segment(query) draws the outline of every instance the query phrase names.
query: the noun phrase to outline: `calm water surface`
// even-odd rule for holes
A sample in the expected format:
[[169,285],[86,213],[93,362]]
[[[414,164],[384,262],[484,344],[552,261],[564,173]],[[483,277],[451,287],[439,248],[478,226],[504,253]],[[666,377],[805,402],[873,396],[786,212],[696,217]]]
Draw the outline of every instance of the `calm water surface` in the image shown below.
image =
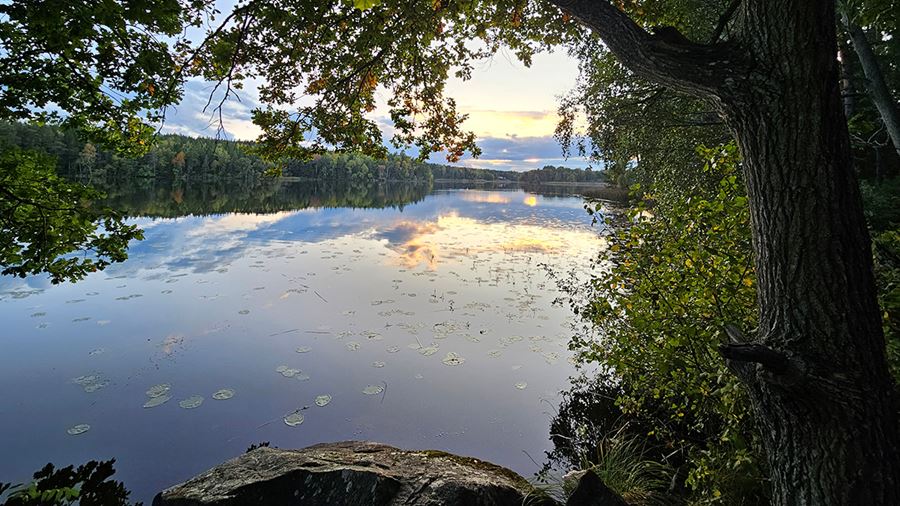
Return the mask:
[[[230,213],[163,218],[137,217],[147,239],[132,246],[130,260],[75,284],[52,286],[42,279],[0,280],[0,319],[3,323],[0,373],[0,481],[22,481],[48,461],[64,464],[116,457],[119,478],[134,491],[133,499],[147,501],[158,491],[243,452],[250,444],[265,440],[285,449],[334,440],[369,439],[409,448],[435,448],[486,459],[531,476],[549,446],[548,427],[559,394],[575,370],[566,347],[573,323],[569,310],[551,303],[559,295],[543,264],[559,271],[585,268],[603,242],[576,196],[550,197],[518,191],[440,190],[401,206],[381,208],[310,208],[258,214]],[[151,387],[166,384],[171,400],[146,408]],[[284,418],[296,412],[303,416],[300,425],[286,425]],[[217,401],[214,392],[230,388],[234,397]],[[71,436],[67,431],[82,423],[90,430]],[[184,197],[172,194],[174,206]]]

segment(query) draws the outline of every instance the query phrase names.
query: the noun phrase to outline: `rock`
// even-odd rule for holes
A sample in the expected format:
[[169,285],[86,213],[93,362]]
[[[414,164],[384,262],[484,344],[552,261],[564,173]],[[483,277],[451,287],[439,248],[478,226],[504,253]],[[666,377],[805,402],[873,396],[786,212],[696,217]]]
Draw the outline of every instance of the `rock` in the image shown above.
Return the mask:
[[580,473],[575,489],[566,501],[566,506],[628,506],[626,502],[615,492],[608,487],[595,472],[590,470]]
[[194,506],[285,505],[324,506],[465,505],[477,506],[524,505],[548,506],[557,504],[537,492],[525,479],[508,469],[475,459],[436,451],[406,451],[382,444],[367,442],[340,442],[317,445],[298,450],[286,450],[261,447],[213,468],[183,483],[163,491],[154,498],[152,506]]

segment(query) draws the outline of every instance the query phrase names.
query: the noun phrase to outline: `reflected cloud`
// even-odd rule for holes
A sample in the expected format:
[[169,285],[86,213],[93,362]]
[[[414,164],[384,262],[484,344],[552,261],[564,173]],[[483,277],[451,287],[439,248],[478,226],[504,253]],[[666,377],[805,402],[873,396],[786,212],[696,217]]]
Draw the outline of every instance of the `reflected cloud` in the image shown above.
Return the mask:
[[398,254],[396,261],[407,269],[422,265],[434,271],[442,259],[448,259],[463,255],[500,252],[517,252],[543,254],[553,254],[565,251],[575,254],[582,252],[593,253],[602,241],[594,232],[581,229],[569,229],[521,223],[490,223],[452,213],[438,216],[436,222],[420,223],[405,221],[378,233],[377,237],[388,240],[390,248]]
[[462,200],[469,202],[480,203],[503,204],[508,204],[511,202],[511,198],[508,194],[504,194],[500,192],[470,191],[465,191],[460,194]]
[[212,234],[235,233],[252,231],[279,221],[302,211],[291,211],[279,212],[271,214],[227,214],[227,215],[205,218],[201,225],[189,231],[187,235],[189,237],[203,236]]

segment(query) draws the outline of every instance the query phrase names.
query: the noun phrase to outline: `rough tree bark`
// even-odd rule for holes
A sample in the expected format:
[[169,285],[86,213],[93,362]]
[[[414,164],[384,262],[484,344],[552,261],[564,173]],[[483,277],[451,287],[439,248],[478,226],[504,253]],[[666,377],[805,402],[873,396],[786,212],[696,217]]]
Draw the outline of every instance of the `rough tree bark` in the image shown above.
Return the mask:
[[775,505],[900,505],[900,429],[897,417],[898,405],[884,354],[884,342],[872,268],[871,249],[854,172],[851,167],[849,139],[840,97],[833,0],[743,0],[735,16],[730,40],[710,46],[648,33],[610,3],[603,0],[549,0],[596,32],[623,63],[638,75],[713,101],[734,133],[741,149],[751,211],[760,311],[759,334],[749,343],[734,328],[728,333],[739,342],[723,346],[721,352],[748,388],[770,466]]

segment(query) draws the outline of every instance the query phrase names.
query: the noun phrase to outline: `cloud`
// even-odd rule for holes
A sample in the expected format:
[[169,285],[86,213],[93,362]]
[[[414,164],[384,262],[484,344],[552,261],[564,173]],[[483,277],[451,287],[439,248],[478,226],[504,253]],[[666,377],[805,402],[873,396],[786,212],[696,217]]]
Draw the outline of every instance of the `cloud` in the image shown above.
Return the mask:
[[469,116],[464,126],[474,132],[481,138],[508,137],[512,138],[519,137],[528,137],[551,136],[555,130],[559,117],[554,111],[541,111],[519,110],[508,111],[500,110],[483,110],[475,109],[469,110],[462,108],[460,112]]

